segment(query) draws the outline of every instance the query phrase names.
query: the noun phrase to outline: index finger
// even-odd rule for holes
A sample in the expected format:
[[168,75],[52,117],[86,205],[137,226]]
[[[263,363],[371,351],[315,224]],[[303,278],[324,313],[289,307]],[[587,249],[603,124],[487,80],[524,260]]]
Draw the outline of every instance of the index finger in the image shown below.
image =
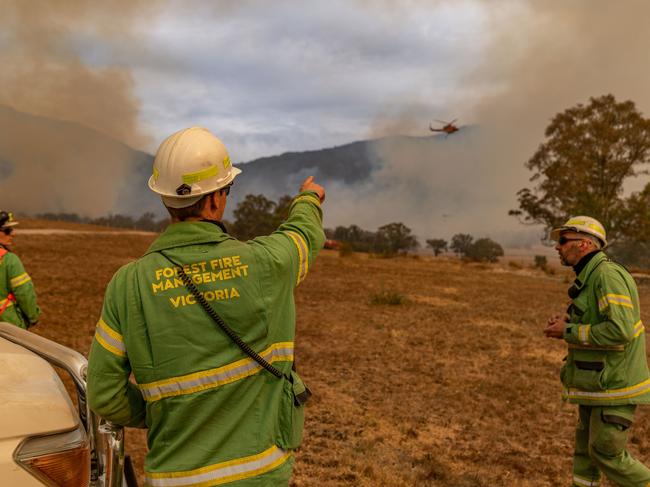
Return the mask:
[[312,183],[313,179],[314,179],[313,176],[308,176],[302,184],[302,186],[304,186],[308,184]]

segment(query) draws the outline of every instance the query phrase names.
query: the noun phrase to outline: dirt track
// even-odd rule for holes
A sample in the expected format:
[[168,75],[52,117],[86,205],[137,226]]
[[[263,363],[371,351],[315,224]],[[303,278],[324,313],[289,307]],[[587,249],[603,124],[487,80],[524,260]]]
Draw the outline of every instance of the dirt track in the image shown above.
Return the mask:
[[[513,272],[490,266],[464,265],[452,259],[418,258],[374,259],[361,255],[345,258],[324,250],[297,293],[298,319],[297,364],[315,395],[308,406],[305,444],[297,455],[293,486],[551,486],[569,485],[575,407],[561,403],[557,372],[565,350],[562,344],[542,337],[541,325],[549,314],[563,308],[566,300],[564,276],[548,277],[532,271]],[[102,234],[24,234],[17,237],[15,250],[23,259],[36,284],[44,314],[36,332],[87,354],[107,282],[118,267],[143,253],[153,236],[108,233]],[[650,463],[650,407],[639,413],[630,443],[632,451]],[[141,470],[145,449],[144,432],[129,430],[127,448]],[[396,306],[370,304],[372,297],[383,290],[405,295],[407,303]],[[640,287],[644,318],[650,311],[650,287]]]

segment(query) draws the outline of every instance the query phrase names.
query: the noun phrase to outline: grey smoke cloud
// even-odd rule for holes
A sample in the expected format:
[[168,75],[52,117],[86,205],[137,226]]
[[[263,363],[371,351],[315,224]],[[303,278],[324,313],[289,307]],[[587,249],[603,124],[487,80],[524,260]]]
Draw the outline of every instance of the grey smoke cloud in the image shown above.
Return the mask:
[[[94,2],[83,0],[52,2],[45,0],[12,0],[4,2],[1,17],[0,58],[2,62],[0,73],[0,97],[2,133],[2,158],[12,166],[0,180],[3,207],[24,212],[78,212],[95,216],[109,212],[115,205],[123,181],[129,178],[132,160],[122,144],[126,143],[137,148],[149,144],[151,138],[139,126],[140,101],[134,96],[134,79],[131,72],[118,64],[110,65],[93,62],[93,57],[100,58],[102,49],[110,51],[112,42],[124,43],[136,41],[135,19],[144,13],[154,11],[150,3],[141,1],[124,1]],[[28,113],[63,122],[56,131],[41,119],[30,118]],[[94,129],[94,134],[83,127]]]
[[[645,24],[650,6],[639,0],[616,4],[600,0],[570,2],[501,0],[444,2],[421,0],[394,2],[379,0],[317,2],[217,2],[197,1],[113,2],[18,0],[9,2],[1,19],[0,54],[3,60],[1,102],[22,111],[77,122],[138,148],[154,151],[159,141],[177,129],[194,124],[207,126],[224,140],[236,162],[286,152],[328,147],[366,138],[395,135],[427,136],[430,120],[458,118],[466,127],[457,134],[426,144],[405,144],[398,137],[385,140],[379,150],[384,166],[360,186],[330,186],[326,215],[326,225],[357,223],[371,230],[390,221],[403,221],[424,238],[463,232],[496,237],[517,234],[523,228],[506,212],[516,205],[515,191],[529,184],[524,163],[543,139],[543,130],[555,112],[610,91],[619,99],[632,99],[643,112],[649,108],[648,71],[644,49],[650,39]],[[115,207],[120,188],[128,178],[129,161],[90,155],[71,141],[65,161],[57,164],[49,155],[63,151],[57,140],[39,140],[42,152],[22,159],[23,169],[0,164],[0,187],[6,203],[16,207],[104,213]],[[28,205],[15,188],[27,180],[43,198]],[[34,143],[14,136],[12,150]]]
[[[490,236],[510,244],[524,240],[531,242],[540,234],[539,229],[522,226],[506,212],[516,206],[516,190],[531,185],[528,179],[531,175],[523,166],[544,138],[544,129],[556,113],[578,103],[588,103],[588,97],[612,93],[620,100],[632,99],[646,115],[650,106],[650,69],[644,47],[650,43],[650,34],[644,27],[650,8],[648,2],[634,1],[615,5],[605,1],[587,2],[530,2],[522,7],[522,2],[502,1],[490,11],[491,38],[483,61],[459,81],[460,86],[494,86],[494,91],[459,102],[451,115],[460,117],[460,123],[475,124],[435,144],[435,149],[426,145],[418,149],[397,139],[387,143],[380,151],[386,165],[364,187],[347,193],[341,201],[352,201],[354,218],[364,218],[368,227],[379,221],[404,221],[422,237],[447,237],[459,232]],[[423,121],[417,102],[407,96],[404,100],[405,111],[387,121],[381,118],[375,123],[372,135],[391,133],[412,133]],[[349,207],[336,207],[331,219],[351,222]],[[639,189],[648,178],[629,182],[628,190]]]

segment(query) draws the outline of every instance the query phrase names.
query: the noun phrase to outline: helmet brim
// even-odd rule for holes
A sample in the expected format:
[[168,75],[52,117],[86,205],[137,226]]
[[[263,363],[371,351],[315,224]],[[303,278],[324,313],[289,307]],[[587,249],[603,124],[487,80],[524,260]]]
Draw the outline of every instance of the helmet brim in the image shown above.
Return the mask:
[[[168,195],[159,193],[164,205],[171,208],[183,208],[188,207],[196,203],[204,196],[215,192],[231,184],[234,180],[236,176],[242,172],[240,169],[233,166],[230,173],[229,177],[220,184],[218,188],[195,195]],[[155,192],[158,192],[153,189],[153,175],[149,180],[148,186]]]

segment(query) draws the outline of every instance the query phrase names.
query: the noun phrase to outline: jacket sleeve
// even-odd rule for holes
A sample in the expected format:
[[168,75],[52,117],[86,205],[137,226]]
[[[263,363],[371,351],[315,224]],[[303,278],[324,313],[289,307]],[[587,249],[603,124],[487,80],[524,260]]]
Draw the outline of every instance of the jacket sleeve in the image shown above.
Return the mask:
[[125,315],[126,299],[124,295],[125,287],[120,285],[125,276],[119,270],[108,285],[100,318],[97,324],[89,358],[87,383],[89,407],[100,416],[114,423],[125,426],[144,427],[146,407],[143,397],[137,386],[129,380],[131,370],[122,330],[121,317]]
[[601,320],[597,323],[572,325],[565,330],[565,338],[567,342],[576,344],[606,347],[625,345],[638,335],[637,331],[642,326],[639,319],[640,313],[637,292],[618,271],[614,270],[600,274],[596,280],[594,288],[598,309],[598,315]]
[[306,191],[299,194],[292,202],[287,220],[279,226],[275,232],[268,236],[258,237],[252,240],[250,244],[262,246],[271,256],[271,261],[275,263],[276,271],[283,273],[290,269],[293,285],[297,286],[304,280],[318,252],[322,249],[325,239],[322,223],[322,212],[319,199],[315,192]]
[[37,304],[36,292],[32,281],[19,258],[14,254],[7,254],[6,258],[8,267],[9,286],[16,299],[17,304],[24,315],[27,319],[30,325],[37,322],[41,311]]

